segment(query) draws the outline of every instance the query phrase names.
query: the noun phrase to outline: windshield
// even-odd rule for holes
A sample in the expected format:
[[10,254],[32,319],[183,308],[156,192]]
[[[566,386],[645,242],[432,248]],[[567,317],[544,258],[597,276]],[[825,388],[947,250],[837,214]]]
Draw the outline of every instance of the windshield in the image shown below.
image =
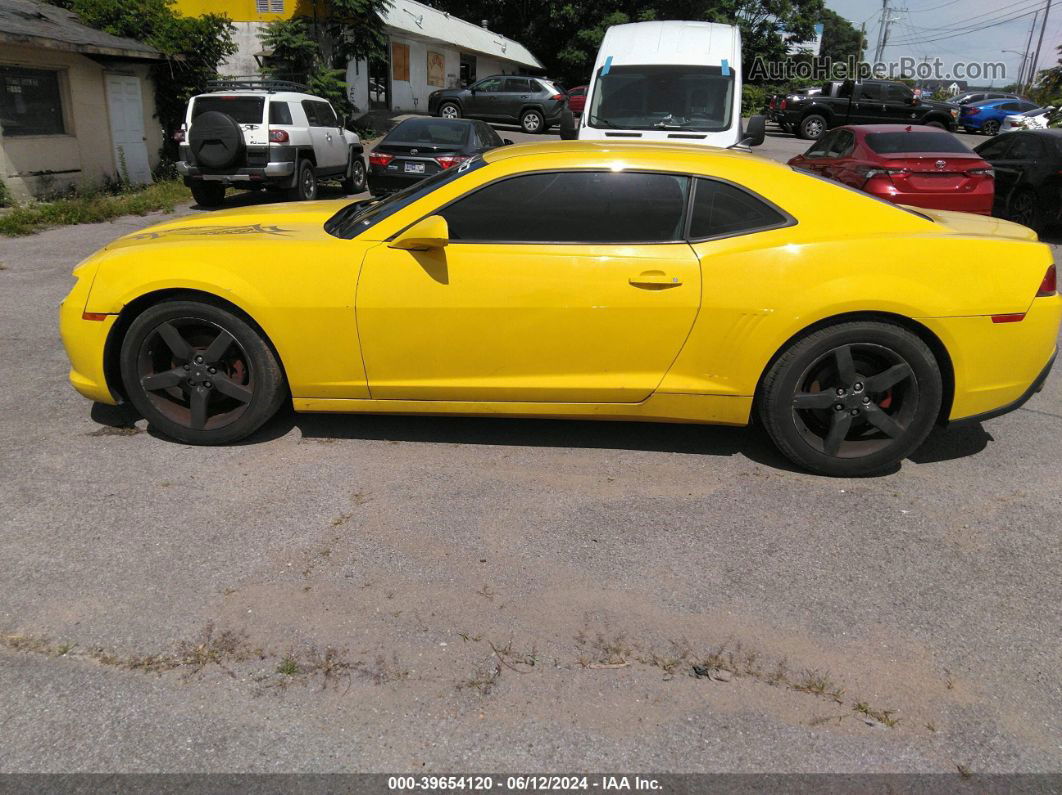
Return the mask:
[[351,239],[442,186],[459,178],[472,171],[485,165],[485,161],[479,156],[468,159],[458,167],[446,169],[389,196],[381,200],[362,200],[346,206],[324,223],[324,229],[328,234],[345,239]]
[[731,125],[734,84],[733,71],[723,76],[721,67],[686,65],[640,65],[612,67],[606,71],[600,70],[594,88],[588,120],[590,127],[635,130],[674,130],[719,131],[728,129]]
[[962,142],[950,133],[940,132],[913,131],[911,132],[888,132],[867,134],[866,143],[872,151],[881,154],[916,153],[957,153],[972,154],[971,150]]
[[228,114],[237,122],[241,124],[255,124],[262,123],[265,101],[263,97],[221,96],[202,96],[194,99],[192,113],[192,119],[208,111],[216,111]]

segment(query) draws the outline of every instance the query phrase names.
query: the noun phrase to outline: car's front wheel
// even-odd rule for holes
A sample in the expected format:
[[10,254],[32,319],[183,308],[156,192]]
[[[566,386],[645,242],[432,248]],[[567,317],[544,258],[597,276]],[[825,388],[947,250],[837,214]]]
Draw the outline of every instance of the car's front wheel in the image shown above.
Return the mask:
[[132,322],[120,348],[120,365],[123,384],[130,401],[152,426],[171,438],[190,444],[208,445],[232,443],[250,435],[275,414],[286,394],[284,377],[275,355],[260,333],[243,318],[214,304],[196,301],[178,300],[162,302],[147,309]]
[[1000,129],[1000,123],[995,120],[989,120],[982,123],[981,131],[988,136],[994,136],[998,134]]
[[943,392],[941,372],[932,351],[919,337],[904,328],[887,322],[845,322],[816,331],[790,345],[770,367],[757,396],[759,417],[779,450],[795,463],[810,470],[833,476],[865,476],[889,470],[919,447],[931,431],[940,410]]
[[204,181],[192,183],[191,190],[192,194],[197,204],[201,207],[216,207],[221,205],[224,201],[226,190],[224,183],[215,181]]
[[521,115],[520,120],[521,127],[525,133],[533,134],[544,132],[544,119],[542,115],[539,111],[531,109],[526,111]]
[[351,161],[348,168],[348,174],[344,179],[341,186],[346,194],[357,194],[366,190],[366,183],[367,179],[365,165],[362,155],[352,152],[351,155]]
[[442,104],[439,109],[439,115],[443,118],[455,119],[461,117],[461,111],[459,106],[456,103],[448,102]]

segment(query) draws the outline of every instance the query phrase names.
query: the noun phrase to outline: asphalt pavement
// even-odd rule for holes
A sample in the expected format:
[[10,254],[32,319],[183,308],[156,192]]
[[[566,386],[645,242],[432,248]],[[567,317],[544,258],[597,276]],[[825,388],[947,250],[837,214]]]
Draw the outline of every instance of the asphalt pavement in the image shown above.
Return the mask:
[[[182,447],[116,412],[93,407],[69,388],[55,313],[76,262],[117,236],[163,219],[158,216],[55,229],[0,245],[0,772],[656,771],[933,772],[1062,772],[1062,596],[1058,454],[1062,446],[1062,380],[1056,375],[1024,409],[980,425],[939,431],[893,475],[836,481],[792,470],[758,430],[646,424],[283,414],[244,444],[222,448]],[[784,159],[806,147],[791,137],[773,136],[760,153]]]

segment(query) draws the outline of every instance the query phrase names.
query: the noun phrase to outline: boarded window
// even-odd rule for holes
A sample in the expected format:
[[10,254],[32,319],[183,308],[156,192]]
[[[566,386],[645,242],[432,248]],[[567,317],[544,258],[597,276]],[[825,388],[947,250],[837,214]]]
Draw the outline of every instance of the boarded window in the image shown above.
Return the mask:
[[64,134],[64,129],[58,72],[0,65],[0,126],[5,136]]
[[443,55],[439,53],[431,51],[427,51],[427,83],[432,86],[445,87],[445,60]]
[[392,45],[392,64],[393,80],[398,81],[404,81],[408,82],[410,78],[409,68],[410,50],[408,45],[395,42]]

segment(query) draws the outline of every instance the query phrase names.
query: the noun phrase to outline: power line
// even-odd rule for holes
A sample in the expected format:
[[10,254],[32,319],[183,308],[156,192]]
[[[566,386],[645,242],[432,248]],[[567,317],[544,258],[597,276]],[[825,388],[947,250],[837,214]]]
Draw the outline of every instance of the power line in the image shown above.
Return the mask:
[[1009,17],[995,20],[989,20],[961,29],[954,29],[950,34],[915,40],[907,40],[895,42],[891,46],[910,46],[937,42],[967,35],[973,32],[992,28],[1034,15],[1043,10],[1045,6],[1038,7]]
[[[959,25],[929,26],[919,26],[923,33],[945,33],[952,32],[960,28],[971,28],[983,24],[985,17],[994,18],[1003,15],[1032,9],[1035,4],[1042,7],[1044,0],[1016,0],[1008,4],[967,18]],[[973,24],[977,20],[983,20]]]

